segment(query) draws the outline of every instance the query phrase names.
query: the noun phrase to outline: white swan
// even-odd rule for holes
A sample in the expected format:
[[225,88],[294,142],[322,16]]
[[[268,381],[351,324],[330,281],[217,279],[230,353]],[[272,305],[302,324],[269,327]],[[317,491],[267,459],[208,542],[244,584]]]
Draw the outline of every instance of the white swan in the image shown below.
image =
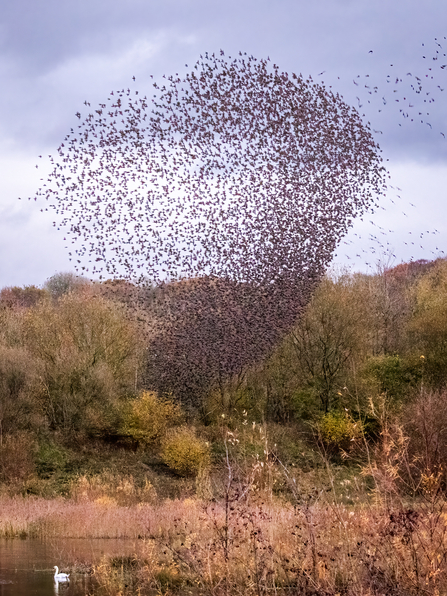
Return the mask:
[[55,571],[54,576],[54,580],[58,582],[69,581],[69,574],[63,573],[59,573],[59,569],[58,566],[54,566]]

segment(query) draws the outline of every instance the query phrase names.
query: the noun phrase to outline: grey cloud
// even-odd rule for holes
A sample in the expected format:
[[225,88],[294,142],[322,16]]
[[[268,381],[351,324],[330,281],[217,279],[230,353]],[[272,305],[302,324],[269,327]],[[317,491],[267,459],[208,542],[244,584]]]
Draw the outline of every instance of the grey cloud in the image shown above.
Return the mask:
[[[421,5],[417,0],[388,2],[344,1],[323,0],[311,3],[282,0],[274,3],[250,0],[211,2],[196,0],[131,1],[124,3],[99,0],[82,0],[75,2],[21,0],[4,4],[2,10],[3,31],[0,43],[3,64],[8,66],[7,81],[11,91],[9,100],[0,100],[2,113],[8,110],[8,117],[1,124],[7,133],[30,140],[43,134],[45,144],[56,143],[68,126],[83,99],[99,102],[109,90],[106,83],[127,85],[132,75],[141,73],[138,82],[143,88],[150,72],[140,66],[140,73],[135,73],[131,63],[113,78],[106,57],[124,55],[136,40],[153,40],[168,31],[170,36],[157,60],[148,62],[154,75],[182,71],[185,63],[193,64],[201,52],[223,49],[230,54],[242,49],[259,57],[269,56],[285,70],[317,75],[322,70],[336,89],[355,105],[356,101],[352,78],[359,74],[370,74],[385,92],[387,71],[390,60],[404,72],[417,68],[422,42],[431,43],[442,20],[447,21],[447,9],[441,0],[432,0]],[[411,157],[436,158],[440,155],[441,137],[433,144],[424,127],[414,128],[406,135],[397,130],[388,136],[389,150],[394,156],[401,151]],[[87,65],[91,62],[98,64],[98,72],[71,72],[74,60]],[[433,105],[436,128],[444,123],[440,107]],[[176,41],[191,36],[197,41],[188,45]],[[384,120],[371,113],[374,128]],[[101,56],[108,71],[101,70]]]
[[[383,130],[376,136],[390,162],[447,163],[447,142],[440,133],[447,135],[447,69],[436,69],[435,102],[431,104],[429,124],[404,120],[392,101],[379,113],[380,105],[368,105],[368,89],[362,88],[362,94],[352,80],[367,75],[380,90],[379,102],[392,93],[386,75],[395,73],[402,77],[408,72],[425,79],[436,48],[433,38],[438,37],[447,51],[447,5],[444,0],[322,0],[307,1],[287,0],[131,0],[125,2],[113,0],[11,0],[0,3],[0,155],[2,175],[12,180],[0,197],[1,203],[13,209],[19,190],[13,191],[15,173],[11,173],[3,160],[11,154],[27,154],[21,176],[30,176],[29,163],[35,156],[53,154],[67,132],[79,123],[74,113],[85,110],[84,100],[90,101],[93,107],[104,100],[111,90],[132,85],[143,93],[151,93],[150,73],[156,77],[177,72],[185,73],[205,51],[218,52],[220,48],[234,57],[240,49],[261,58],[269,56],[284,71],[309,74],[341,93],[350,104],[358,105],[357,95],[364,107],[358,108],[375,130]],[[1,246],[0,264],[4,272],[3,258],[8,247]],[[18,221],[9,226],[16,231],[25,227]],[[436,91],[437,83],[446,91]],[[419,103],[424,104],[422,96],[416,96]],[[36,272],[41,264],[31,267]]]

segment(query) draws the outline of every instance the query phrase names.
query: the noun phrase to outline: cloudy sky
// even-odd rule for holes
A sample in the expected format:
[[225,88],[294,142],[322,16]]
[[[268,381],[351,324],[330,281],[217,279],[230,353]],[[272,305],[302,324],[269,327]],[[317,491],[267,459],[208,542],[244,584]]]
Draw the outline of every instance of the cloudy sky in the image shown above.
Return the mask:
[[63,238],[65,233],[53,228],[53,215],[34,196],[49,169],[48,156],[53,155],[63,138],[77,122],[76,111],[83,113],[85,99],[93,106],[105,100],[111,90],[132,86],[144,93],[150,90],[150,75],[185,74],[203,53],[224,50],[227,56],[244,52],[277,63],[281,70],[309,75],[340,93],[369,121],[383,152],[391,176],[389,192],[378,211],[358,222],[341,244],[335,262],[351,265],[354,270],[374,268],[378,260],[396,263],[409,259],[430,258],[447,253],[447,65],[447,3],[443,0],[263,0],[76,0],[3,0],[0,11],[0,286],[40,284],[56,272],[73,270]]

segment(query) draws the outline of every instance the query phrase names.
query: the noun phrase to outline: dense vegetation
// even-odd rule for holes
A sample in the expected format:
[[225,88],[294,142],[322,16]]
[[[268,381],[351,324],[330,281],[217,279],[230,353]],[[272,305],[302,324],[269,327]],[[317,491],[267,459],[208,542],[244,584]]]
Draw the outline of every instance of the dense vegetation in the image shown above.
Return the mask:
[[[447,593],[447,547],[445,499],[447,477],[447,259],[380,268],[375,275],[336,272],[325,277],[294,328],[266,360],[239,372],[231,381],[204,385],[206,362],[185,361],[202,390],[186,399],[168,389],[183,364],[168,367],[162,384],[157,378],[163,353],[154,360],[153,350],[169,350],[173,342],[161,343],[160,312],[170,290],[144,289],[119,281],[96,284],[70,274],[55,274],[43,287],[5,288],[0,292],[0,487],[4,513],[9,499],[35,500],[64,495],[68,507],[170,507],[168,499],[191,500],[185,519],[160,522],[160,537],[129,520],[126,531],[164,543],[166,552],[150,566],[140,559],[124,568],[133,590],[182,589],[187,585],[211,594],[251,590],[259,596],[266,587],[287,587],[303,594],[378,594]],[[40,512],[30,526],[14,511],[15,527],[5,512],[0,519],[0,535],[52,534]],[[119,593],[112,566],[95,572],[110,593]],[[206,578],[198,572],[209,553],[215,558]],[[343,529],[342,548],[334,534],[337,523]],[[275,534],[284,525],[280,550],[275,545]],[[183,356],[178,352],[165,354],[167,363]],[[253,572],[247,581],[241,570],[252,565]],[[207,536],[208,543],[197,539],[197,532]]]

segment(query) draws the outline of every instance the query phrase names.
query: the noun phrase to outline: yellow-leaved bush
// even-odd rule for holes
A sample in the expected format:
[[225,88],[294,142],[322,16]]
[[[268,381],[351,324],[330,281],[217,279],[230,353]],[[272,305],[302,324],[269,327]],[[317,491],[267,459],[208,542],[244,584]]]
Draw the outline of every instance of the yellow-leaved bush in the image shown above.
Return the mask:
[[164,462],[168,467],[181,476],[195,476],[210,466],[210,448],[208,442],[198,437],[194,429],[190,427],[183,426],[169,430],[161,443],[161,456]]
[[326,414],[321,418],[318,424],[318,432],[321,439],[327,448],[334,450],[339,450],[350,451],[355,444],[356,446],[363,435],[364,427],[361,420],[355,420],[346,412],[333,411]]
[[156,445],[161,439],[169,428],[180,424],[183,418],[183,414],[180,406],[170,399],[164,398],[158,398],[154,392],[144,391],[137,398],[127,402],[124,408],[122,420],[121,434],[142,446]]

